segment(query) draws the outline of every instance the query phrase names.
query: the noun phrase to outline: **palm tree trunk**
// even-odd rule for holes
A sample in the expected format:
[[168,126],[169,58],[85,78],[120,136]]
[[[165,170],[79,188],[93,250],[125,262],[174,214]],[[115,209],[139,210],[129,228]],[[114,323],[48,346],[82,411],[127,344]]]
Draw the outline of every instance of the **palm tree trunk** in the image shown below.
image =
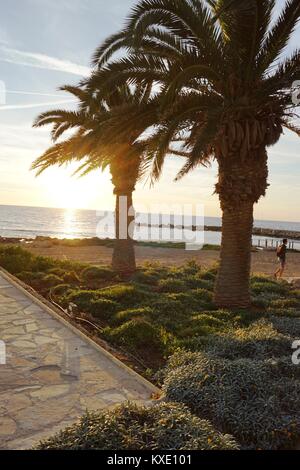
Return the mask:
[[116,195],[115,222],[115,230],[116,236],[113,253],[112,262],[112,268],[117,272],[123,274],[132,274],[136,269],[135,252],[133,236],[134,214],[133,209],[132,192],[125,194],[121,194],[117,191],[115,191]]
[[226,209],[223,210],[223,224],[220,266],[215,289],[215,302],[219,307],[244,308],[249,307],[251,300],[249,286],[249,281],[251,266],[251,252],[252,240],[253,218],[253,204],[250,202],[245,202],[238,210]]
[[234,154],[228,154],[226,158],[219,160],[219,179],[215,189],[219,196],[223,215],[221,252],[220,257],[220,266],[215,288],[215,302],[219,307],[238,308],[248,308],[251,303],[249,284],[250,284],[251,254],[253,223],[253,212],[254,204],[266,193],[268,173],[266,148],[262,147],[243,158]]

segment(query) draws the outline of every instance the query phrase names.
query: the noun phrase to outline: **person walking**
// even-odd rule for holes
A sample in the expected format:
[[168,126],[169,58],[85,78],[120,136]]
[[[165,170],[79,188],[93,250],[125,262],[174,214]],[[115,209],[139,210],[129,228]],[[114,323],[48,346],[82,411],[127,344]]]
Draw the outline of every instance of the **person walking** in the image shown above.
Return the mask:
[[274,274],[274,276],[277,280],[278,279],[282,278],[286,265],[286,256],[288,240],[287,239],[283,239],[283,241],[281,245],[277,248],[277,255],[278,261],[280,264],[279,268],[278,268]]

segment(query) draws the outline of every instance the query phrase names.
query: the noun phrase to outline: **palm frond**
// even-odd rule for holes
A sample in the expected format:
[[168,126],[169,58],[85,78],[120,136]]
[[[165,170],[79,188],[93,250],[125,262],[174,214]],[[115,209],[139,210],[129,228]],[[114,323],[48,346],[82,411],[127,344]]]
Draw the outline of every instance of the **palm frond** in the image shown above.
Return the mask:
[[287,0],[281,13],[275,24],[263,42],[260,53],[258,54],[256,67],[257,73],[260,75],[267,72],[270,66],[278,59],[288,43],[296,27],[300,18],[300,5],[299,0]]

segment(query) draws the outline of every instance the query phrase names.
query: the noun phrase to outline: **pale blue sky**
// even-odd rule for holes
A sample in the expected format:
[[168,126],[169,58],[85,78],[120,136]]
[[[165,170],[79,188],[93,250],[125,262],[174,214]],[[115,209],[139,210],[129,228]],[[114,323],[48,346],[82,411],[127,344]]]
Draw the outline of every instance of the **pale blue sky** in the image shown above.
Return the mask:
[[[87,73],[91,56],[94,50],[105,37],[119,29],[134,0],[21,0],[1,0],[0,37],[0,80],[4,82],[8,91],[5,105],[0,107],[0,204],[9,204],[59,207],[112,208],[114,203],[109,175],[94,174],[82,180],[70,179],[71,170],[52,169],[37,180],[29,170],[30,163],[46,149],[50,142],[48,130],[35,130],[30,127],[37,114],[53,107],[68,106],[69,97],[56,90],[60,85],[74,83]],[[266,198],[260,201],[256,209],[256,218],[300,221],[299,139],[291,134],[286,134],[278,145],[270,150],[270,187]],[[179,183],[174,183],[173,178],[179,166],[177,161],[171,160],[167,163],[163,180],[153,189],[143,185],[139,185],[135,198],[139,209],[146,209],[145,205],[152,204],[171,204],[204,204],[207,216],[219,215],[218,200],[213,194],[217,168],[197,170]],[[300,31],[299,27],[291,44],[290,51],[299,44]],[[278,6],[283,5],[283,0],[278,0]]]

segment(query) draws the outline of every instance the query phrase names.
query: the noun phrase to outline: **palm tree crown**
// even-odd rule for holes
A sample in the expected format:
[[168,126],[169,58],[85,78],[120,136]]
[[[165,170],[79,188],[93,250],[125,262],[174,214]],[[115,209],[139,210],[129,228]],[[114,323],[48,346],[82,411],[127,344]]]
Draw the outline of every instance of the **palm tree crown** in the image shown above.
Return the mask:
[[[196,0],[143,0],[133,9],[125,29],[107,40],[94,54],[94,62],[101,68],[88,83],[95,88],[100,79],[105,91],[105,76],[107,88],[128,80],[132,83],[157,82],[161,85],[162,97],[161,112],[164,117],[172,117],[172,126],[168,125],[167,133],[164,128],[159,129],[160,148],[157,152],[157,161],[161,162],[164,156],[163,150],[178,133],[187,135],[184,153],[189,152],[189,158],[181,173],[183,175],[199,163],[205,163],[212,158],[226,159],[229,151],[241,150],[240,155],[242,159],[248,153],[258,149],[262,144],[268,146],[276,143],[285,127],[299,133],[299,129],[292,122],[293,114],[291,98],[291,90],[294,82],[300,78],[300,52],[296,51],[288,59],[278,62],[300,17],[300,3],[296,0],[287,1],[284,9],[274,25],[270,27],[275,0],[210,1]],[[103,66],[119,48],[126,48],[130,52],[123,58]]]
[[[132,194],[139,179],[143,176],[145,167],[144,162],[145,140],[140,139],[145,130],[157,120],[157,108],[155,97],[151,96],[152,84],[140,85],[132,87],[124,84],[114,89],[106,98],[99,97],[96,91],[91,93],[82,87],[73,87],[67,86],[62,89],[71,93],[79,99],[77,111],[55,110],[44,113],[39,116],[34,124],[37,127],[51,124],[54,144],[39,158],[33,163],[32,168],[39,174],[51,166],[56,165],[60,166],[75,161],[79,163],[77,173],[83,175],[93,170],[110,168],[116,201],[116,239],[113,256],[113,268],[120,272],[131,272],[135,270],[135,262],[132,226],[133,219],[132,210]],[[123,240],[120,236],[119,212],[125,208],[119,203],[122,197],[126,198],[126,214],[124,214],[126,221],[127,238]]]
[[[98,99],[97,95],[92,95],[82,87],[65,86],[60,89],[68,92],[78,98],[78,106],[76,111],[54,110],[39,115],[34,124],[35,128],[47,125],[52,125],[52,137],[54,145],[33,163],[32,168],[39,174],[55,164],[60,166],[73,161],[81,162],[77,173],[85,174],[99,168],[104,169],[115,162],[119,165],[128,165],[132,163],[138,173],[135,177],[136,180],[140,174],[144,145],[138,138],[155,120],[155,103],[150,97],[151,87],[147,86],[131,88],[125,84],[115,89],[106,99]],[[69,131],[73,131],[71,136],[67,135],[65,139],[60,138]]]

